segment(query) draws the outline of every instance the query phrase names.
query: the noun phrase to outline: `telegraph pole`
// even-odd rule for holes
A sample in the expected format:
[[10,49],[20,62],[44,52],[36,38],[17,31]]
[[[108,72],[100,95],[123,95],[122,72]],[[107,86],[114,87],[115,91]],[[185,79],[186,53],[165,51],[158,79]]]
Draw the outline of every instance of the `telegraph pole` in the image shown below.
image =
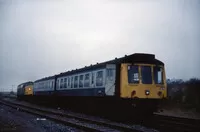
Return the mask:
[[14,94],[13,87],[16,85],[12,85],[12,89],[11,93]]
[[12,91],[13,93],[13,89],[14,85],[12,85]]

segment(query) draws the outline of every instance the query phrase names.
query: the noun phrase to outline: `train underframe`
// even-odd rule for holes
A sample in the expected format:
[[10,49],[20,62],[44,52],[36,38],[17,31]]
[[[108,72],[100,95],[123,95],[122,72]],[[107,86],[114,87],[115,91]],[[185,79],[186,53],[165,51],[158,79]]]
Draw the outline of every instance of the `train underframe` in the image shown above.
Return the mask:
[[157,111],[157,107],[159,102],[159,100],[155,99],[125,99],[113,97],[76,97],[70,96],[72,97],[60,96],[55,96],[57,95],[51,96],[30,96],[26,95],[28,96],[21,96],[17,99],[24,100],[25,100],[29,102],[34,103],[45,106],[57,108],[59,107],[62,108],[70,109],[74,111],[90,114],[92,115],[96,115],[104,117],[108,117],[117,120],[129,120],[134,119],[149,118],[153,113],[153,112]]

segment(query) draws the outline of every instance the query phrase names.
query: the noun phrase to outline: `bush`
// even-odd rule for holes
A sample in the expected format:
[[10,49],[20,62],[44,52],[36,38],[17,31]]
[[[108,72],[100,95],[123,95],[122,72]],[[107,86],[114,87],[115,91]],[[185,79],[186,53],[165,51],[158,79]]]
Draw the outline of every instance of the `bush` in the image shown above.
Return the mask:
[[169,99],[175,103],[179,102],[180,103],[185,104],[185,106],[192,108],[196,108],[199,112],[200,110],[200,80],[196,78],[193,78],[185,82],[180,79],[176,80],[175,79],[171,80],[168,79],[168,96],[170,97]]
[[200,109],[200,80],[196,78],[194,78],[190,79],[190,80],[186,82],[186,86],[187,88],[185,93],[186,97],[186,101],[188,104],[192,104],[194,106],[198,109]]

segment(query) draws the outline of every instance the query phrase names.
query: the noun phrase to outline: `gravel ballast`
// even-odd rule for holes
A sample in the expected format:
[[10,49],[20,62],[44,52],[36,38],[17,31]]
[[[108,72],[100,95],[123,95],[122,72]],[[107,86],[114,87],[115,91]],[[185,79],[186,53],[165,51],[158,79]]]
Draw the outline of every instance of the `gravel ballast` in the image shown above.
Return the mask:
[[21,112],[16,109],[11,108],[0,104],[0,131],[2,132],[6,132],[10,131],[15,132],[21,131],[19,132],[52,132],[56,131],[63,132],[80,132],[82,131],[68,126],[62,125],[64,124],[59,124],[53,121],[51,121],[45,118],[33,115],[23,112]]

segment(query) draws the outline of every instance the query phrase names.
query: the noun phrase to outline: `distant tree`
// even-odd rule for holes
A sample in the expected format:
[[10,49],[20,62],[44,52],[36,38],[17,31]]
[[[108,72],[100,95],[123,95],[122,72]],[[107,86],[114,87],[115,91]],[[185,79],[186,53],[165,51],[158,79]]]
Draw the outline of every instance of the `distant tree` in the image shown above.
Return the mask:
[[180,102],[182,101],[183,93],[184,89],[183,91],[184,85],[184,81],[181,79],[167,79],[167,81],[168,95],[170,99],[177,102],[177,101]]
[[168,93],[169,99],[174,102],[181,102],[189,105],[195,108],[200,112],[200,79],[196,78],[192,78],[186,81],[181,80],[183,79],[167,79],[167,83]]

